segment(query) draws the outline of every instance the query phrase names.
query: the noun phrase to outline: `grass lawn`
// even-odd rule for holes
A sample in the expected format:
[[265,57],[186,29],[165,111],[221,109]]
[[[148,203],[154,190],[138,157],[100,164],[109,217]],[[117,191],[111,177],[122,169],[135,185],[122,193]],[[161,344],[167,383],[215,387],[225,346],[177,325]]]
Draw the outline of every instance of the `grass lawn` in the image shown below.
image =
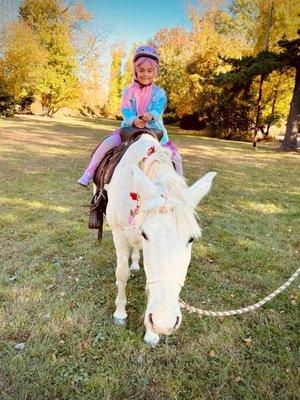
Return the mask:
[[[174,336],[164,337],[156,348],[147,347],[143,342],[143,314],[146,302],[144,290],[145,278],[142,270],[131,277],[128,287],[128,324],[122,328],[111,323],[116,291],[114,282],[115,254],[110,231],[105,227],[103,247],[98,246],[95,232],[87,229],[87,208],[81,207],[90,203],[92,188],[86,190],[76,185],[76,181],[86,166],[90,153],[100,139],[119,124],[115,121],[79,118],[69,119],[51,119],[28,116],[0,120],[0,261],[0,398],[6,400],[110,399],[114,400],[199,399],[264,399],[297,399],[297,297],[298,282],[257,312],[240,316],[213,319],[183,312],[183,323]],[[170,127],[171,136],[183,155],[186,175],[190,183],[210,170],[218,171],[212,191],[199,207],[200,224],[203,229],[203,239],[195,243],[187,280],[180,297],[196,306],[207,309],[226,310],[255,303],[278,287],[297,269],[299,261],[299,155],[278,152],[273,144],[259,144],[256,151],[248,144],[194,136]],[[13,346],[24,342],[25,348],[19,351]]]

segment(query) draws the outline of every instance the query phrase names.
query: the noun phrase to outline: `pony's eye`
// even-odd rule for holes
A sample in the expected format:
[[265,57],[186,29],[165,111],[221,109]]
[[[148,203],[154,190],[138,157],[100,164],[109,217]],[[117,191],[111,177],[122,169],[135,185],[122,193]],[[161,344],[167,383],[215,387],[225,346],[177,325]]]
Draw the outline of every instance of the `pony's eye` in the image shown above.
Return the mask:
[[144,239],[147,240],[148,240],[148,238],[145,232],[143,230],[141,233]]
[[188,244],[193,242],[194,241],[194,237],[192,237],[188,240]]

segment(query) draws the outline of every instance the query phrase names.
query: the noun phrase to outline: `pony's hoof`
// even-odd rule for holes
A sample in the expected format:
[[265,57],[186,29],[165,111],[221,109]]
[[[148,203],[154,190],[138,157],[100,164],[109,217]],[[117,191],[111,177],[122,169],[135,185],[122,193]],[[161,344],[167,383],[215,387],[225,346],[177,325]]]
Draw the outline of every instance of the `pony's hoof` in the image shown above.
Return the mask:
[[115,325],[117,325],[122,326],[126,324],[127,318],[121,318],[113,317],[113,318]]
[[144,337],[144,341],[147,345],[152,346],[156,346],[159,342],[160,339],[158,335],[152,332],[147,332]]
[[139,264],[137,262],[133,262],[130,267],[131,272],[132,271],[136,271],[140,270]]

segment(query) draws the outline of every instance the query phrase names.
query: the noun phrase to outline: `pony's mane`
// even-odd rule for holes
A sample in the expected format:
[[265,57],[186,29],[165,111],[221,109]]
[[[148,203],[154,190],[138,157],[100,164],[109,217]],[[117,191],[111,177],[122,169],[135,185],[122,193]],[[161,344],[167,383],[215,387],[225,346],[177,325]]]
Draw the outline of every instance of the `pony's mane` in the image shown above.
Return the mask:
[[[176,224],[179,230],[189,236],[196,238],[201,237],[201,229],[198,224],[196,218],[197,216],[194,209],[194,206],[188,197],[186,180],[175,172],[171,159],[171,151],[161,148],[156,150],[153,154],[144,160],[141,169],[150,180],[155,183],[159,182],[159,186],[164,188],[162,190],[170,193],[172,198],[176,199],[179,202],[174,207],[173,211]],[[135,219],[135,224],[141,225],[146,216],[157,211],[144,212],[140,211]]]

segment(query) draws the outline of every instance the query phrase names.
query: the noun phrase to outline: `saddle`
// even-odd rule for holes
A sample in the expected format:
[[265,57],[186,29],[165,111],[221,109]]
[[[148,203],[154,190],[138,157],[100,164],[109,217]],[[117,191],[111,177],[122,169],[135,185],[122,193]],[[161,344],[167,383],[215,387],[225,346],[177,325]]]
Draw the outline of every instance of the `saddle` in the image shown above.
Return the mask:
[[[101,243],[103,235],[103,217],[106,213],[107,201],[108,201],[106,189],[104,189],[104,185],[109,183],[116,167],[131,144],[135,142],[141,135],[146,133],[154,137],[159,141],[161,140],[163,133],[161,130],[145,128],[142,129],[133,127],[120,128],[121,145],[110,150],[106,154],[95,171],[93,181],[97,188],[90,205],[90,214],[88,226],[91,229],[98,229],[98,239]],[[102,142],[101,141],[94,151],[95,151]]]

